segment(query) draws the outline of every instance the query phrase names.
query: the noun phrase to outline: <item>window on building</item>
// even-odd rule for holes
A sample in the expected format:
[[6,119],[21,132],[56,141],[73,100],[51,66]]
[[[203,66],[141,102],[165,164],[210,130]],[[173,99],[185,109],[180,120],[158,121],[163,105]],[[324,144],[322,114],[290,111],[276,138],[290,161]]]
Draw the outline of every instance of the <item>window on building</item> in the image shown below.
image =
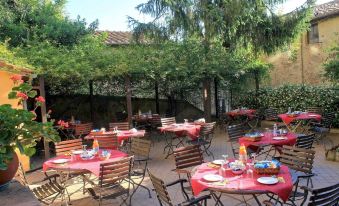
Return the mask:
[[308,42],[311,43],[319,43],[319,37],[318,24],[316,23],[314,24],[312,24],[309,32],[308,33]]

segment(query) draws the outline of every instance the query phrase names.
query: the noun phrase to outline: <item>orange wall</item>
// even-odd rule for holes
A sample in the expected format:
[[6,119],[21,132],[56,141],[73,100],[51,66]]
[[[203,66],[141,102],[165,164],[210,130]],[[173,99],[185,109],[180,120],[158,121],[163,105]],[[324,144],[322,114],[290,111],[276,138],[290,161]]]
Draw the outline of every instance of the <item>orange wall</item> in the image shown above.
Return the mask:
[[[20,105],[18,105],[18,100],[16,99],[8,99],[8,95],[14,85],[13,81],[9,78],[14,74],[9,72],[0,70],[0,105],[4,104],[8,104],[12,105],[13,108],[22,108],[22,106]],[[25,171],[26,169],[26,171],[30,169],[30,161],[29,157],[25,156],[26,155],[21,155],[19,151],[17,149],[16,152],[18,155],[19,160],[23,165]]]
[[18,100],[16,99],[8,99],[8,95],[14,85],[13,81],[9,78],[14,74],[6,71],[0,71],[0,105],[3,104],[11,104],[13,108],[22,108],[22,105],[18,106]]

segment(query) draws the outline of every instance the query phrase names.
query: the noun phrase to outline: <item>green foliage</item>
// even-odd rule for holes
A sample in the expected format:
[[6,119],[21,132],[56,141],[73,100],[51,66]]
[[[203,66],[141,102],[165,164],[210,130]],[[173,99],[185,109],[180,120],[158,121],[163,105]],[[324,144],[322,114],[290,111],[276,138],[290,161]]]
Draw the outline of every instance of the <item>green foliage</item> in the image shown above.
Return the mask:
[[[36,117],[34,111],[29,111],[21,109],[14,109],[9,105],[5,104],[0,106],[0,170],[4,170],[7,169],[7,164],[12,160],[13,156],[14,149],[18,148],[21,153],[30,156],[32,156],[35,152],[36,141],[40,140],[42,136],[48,141],[60,141],[58,134],[53,127],[53,122],[42,123],[33,121]],[[14,87],[12,91],[8,96],[10,99],[14,99],[18,98],[16,94],[19,92],[33,97],[37,94],[32,90],[32,86],[26,83],[23,83],[15,87]],[[37,107],[40,105],[38,101],[35,106]]]
[[325,73],[325,77],[327,78],[335,84],[338,84],[339,82],[339,46],[337,43],[337,45],[330,49],[330,56],[324,65]]
[[[4,61],[8,63],[14,64],[14,65],[23,67],[32,69],[33,67],[26,62],[28,61],[24,58],[20,58],[13,50],[9,49],[7,43],[1,43],[0,41],[0,61]],[[5,68],[0,68],[3,69]]]
[[[263,88],[259,90],[258,100],[260,108],[265,108],[274,107],[278,109],[279,113],[283,113],[287,112],[288,106],[295,110],[304,111],[308,107],[319,107],[323,108],[324,112],[328,111],[332,111],[339,112],[339,89],[330,87],[309,86],[301,85],[285,85],[280,87],[274,88],[269,87]],[[234,100],[234,105],[246,106],[250,108],[256,107],[254,93],[256,92],[252,90],[243,94],[239,94]],[[336,126],[339,127],[339,117],[337,117]]]
[[53,1],[49,0],[5,0],[0,2],[0,28],[0,42],[9,39],[9,44],[12,46],[26,45],[29,41],[40,41],[38,42],[48,41],[56,45],[72,45],[78,43],[83,36],[93,32],[96,28],[98,23],[97,21],[91,23],[87,29],[85,20],[79,17],[74,21],[67,18],[64,14],[64,8],[66,1],[64,0]]

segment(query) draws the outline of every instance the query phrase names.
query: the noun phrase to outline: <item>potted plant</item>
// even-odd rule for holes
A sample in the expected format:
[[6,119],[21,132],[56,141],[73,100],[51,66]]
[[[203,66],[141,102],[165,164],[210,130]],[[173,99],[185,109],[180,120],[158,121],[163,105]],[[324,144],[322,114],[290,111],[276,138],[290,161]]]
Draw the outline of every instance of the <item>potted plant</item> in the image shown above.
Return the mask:
[[[4,185],[8,185],[9,181],[14,177],[18,167],[18,158],[14,149],[18,149],[20,153],[31,157],[35,152],[35,147],[38,141],[43,137],[50,141],[59,141],[60,139],[57,132],[53,129],[53,122],[42,123],[40,122],[34,121],[36,117],[35,111],[45,100],[42,96],[35,98],[35,107],[31,112],[24,109],[15,109],[6,104],[0,106],[0,187]],[[8,96],[11,99],[18,99],[19,104],[21,104],[30,97],[33,98],[37,95],[30,84],[23,82],[21,76],[16,75],[11,78],[16,84],[12,89]]]

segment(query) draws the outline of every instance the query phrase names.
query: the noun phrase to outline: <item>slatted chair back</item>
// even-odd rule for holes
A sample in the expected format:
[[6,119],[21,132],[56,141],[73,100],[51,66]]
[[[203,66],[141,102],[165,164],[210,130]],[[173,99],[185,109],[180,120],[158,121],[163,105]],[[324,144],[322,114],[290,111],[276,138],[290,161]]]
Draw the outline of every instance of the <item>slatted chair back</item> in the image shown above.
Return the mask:
[[176,123],[175,117],[169,117],[167,118],[161,118],[161,126],[164,127],[169,126]]
[[55,151],[57,156],[66,154],[70,154],[72,150],[81,150],[82,148],[82,139],[75,139],[73,140],[69,140],[63,141],[56,143],[55,144]]
[[320,107],[307,107],[306,111],[310,113],[322,114],[322,108]]
[[309,200],[308,206],[320,206],[318,205],[325,206],[338,206],[339,198],[339,183],[324,188],[316,189],[311,189],[311,196]]
[[119,130],[129,130],[130,128],[130,124],[127,122],[117,122],[113,123],[109,123],[109,130],[112,131],[115,129],[113,128],[117,128]]
[[278,119],[278,113],[276,108],[269,108],[265,110],[264,117],[265,115],[265,120],[272,121],[274,121]]
[[323,127],[328,128],[330,129],[332,126],[333,122],[335,118],[335,113],[333,112],[328,112],[324,114],[322,118],[321,125],[322,123]]
[[19,181],[21,185],[26,186],[30,185],[29,184],[26,178],[26,175],[22,165],[20,161],[19,163],[19,166],[17,171],[16,176],[17,181]]
[[295,145],[296,147],[301,148],[307,149],[311,149],[313,148],[313,144],[315,139],[315,134],[311,134],[309,135],[302,135],[298,136],[297,141]]
[[184,169],[196,166],[202,164],[204,161],[203,157],[202,152],[199,145],[191,145],[193,146],[188,146],[175,149],[174,151],[174,155],[176,167],[176,169],[181,170],[179,169]]
[[112,162],[102,163],[100,165],[99,182],[99,186],[103,188],[106,187],[110,187],[113,185],[120,183],[121,181],[129,179],[130,177],[131,168],[132,168],[133,157],[127,157]]
[[232,150],[234,157],[238,154],[239,148],[239,143],[238,145],[239,138],[243,137],[245,135],[245,131],[244,126],[243,124],[238,124],[234,125],[231,125],[227,127],[227,132],[229,140],[231,144]]
[[95,138],[98,142],[100,150],[101,149],[117,149],[119,145],[118,140],[118,138],[116,134],[112,133],[107,133],[105,134],[100,134],[95,136]]
[[76,137],[89,134],[93,128],[93,123],[83,123],[81,124],[76,124],[75,127],[75,131],[74,129],[75,136],[78,136]]
[[150,123],[153,127],[157,127],[161,126],[161,118],[159,114],[152,114],[152,118],[150,119]]
[[211,123],[206,123],[201,126],[200,131],[200,136],[203,137],[208,137],[208,136],[213,134],[214,132],[215,127],[216,123],[217,122],[213,122]]
[[172,206],[173,206],[168,192],[164,182],[163,180],[155,176],[147,169],[149,176],[153,185],[155,191],[157,195],[157,197],[161,204],[162,206],[162,201],[166,203],[167,205]]
[[148,159],[150,151],[151,147],[151,141],[145,139],[139,138],[133,138],[131,141],[131,147],[130,151],[133,155],[138,156],[147,157]]
[[296,171],[302,172],[306,174],[311,174],[312,172],[314,159],[315,155],[315,150],[300,148],[284,145],[282,150],[281,159],[280,158],[281,163]]

